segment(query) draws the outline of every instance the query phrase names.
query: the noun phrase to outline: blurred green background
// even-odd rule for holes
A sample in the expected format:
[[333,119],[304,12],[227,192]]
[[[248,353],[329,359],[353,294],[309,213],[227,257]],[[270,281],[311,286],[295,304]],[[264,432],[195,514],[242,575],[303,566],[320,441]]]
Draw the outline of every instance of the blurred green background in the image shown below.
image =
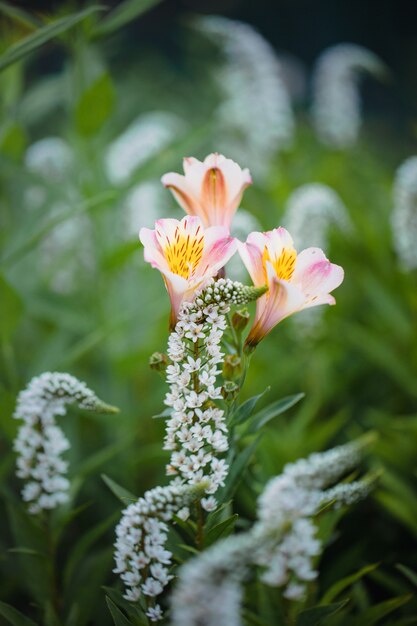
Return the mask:
[[[151,226],[157,217],[181,217],[181,211],[158,180],[164,172],[180,170],[183,155],[203,156],[230,146],[231,156],[252,170],[254,182],[243,198],[244,217],[238,224],[241,233],[251,228],[268,229],[285,222],[285,207],[290,194],[301,185],[318,182],[332,187],[346,208],[347,227],[329,226],[325,250],[331,260],[345,267],[346,280],[336,293],[337,306],[284,321],[256,351],[243,398],[270,388],[262,403],[303,390],[307,396],[299,405],[270,424],[249,470],[261,485],[289,460],[348,440],[369,429],[379,433],[370,464],[385,470],[376,494],[347,515],[324,556],[320,582],[323,587],[367,564],[382,560],[382,566],[354,585],[353,604],[359,614],[372,604],[413,590],[413,583],[396,568],[398,562],[417,570],[417,438],[417,278],[414,270],[405,271],[395,251],[391,220],[395,169],[416,151],[416,9],[408,2],[314,2],[304,1],[170,1],[107,3],[111,10],[78,2],[20,2],[1,7],[0,108],[0,340],[0,477],[2,484],[0,548],[1,599],[24,609],[29,606],[28,586],[13,552],[15,517],[10,516],[10,502],[18,508],[20,486],[14,476],[14,455],[10,449],[17,429],[12,417],[17,392],[34,376],[46,370],[67,371],[85,381],[101,397],[122,409],[117,417],[90,416],[73,411],[60,423],[71,440],[70,466],[81,487],[77,503],[89,503],[68,529],[62,549],[63,559],[86,530],[108,519],[108,524],[80,565],[74,595],[80,594],[87,581],[93,581],[81,624],[110,624],[99,585],[111,583],[112,524],[120,509],[99,476],[104,472],[136,494],[163,482],[166,454],[160,450],[164,423],[151,417],[160,412],[165,391],[163,380],[148,368],[149,354],[166,346],[169,303],[159,274],[145,264],[137,235],[140,225]],[[326,47],[345,41],[361,44],[376,53],[390,69],[386,82],[366,80],[363,86],[364,122],[357,143],[344,151],[321,145],[311,124],[309,84],[314,61]],[[279,123],[272,129],[274,111],[264,115],[263,109],[277,90],[265,77],[258,84],[266,93],[253,93],[255,83],[239,80],[235,92],[238,111],[247,111],[237,137],[225,130],[225,102],[232,97],[221,82],[228,48],[205,33],[195,15],[223,15],[258,28],[287,72],[295,126],[291,146],[279,145]],[[38,29],[77,14],[77,22],[11,63],[6,51]],[[416,623],[417,601],[410,600],[389,623]],[[243,484],[238,495],[238,511],[252,518],[253,493]],[[266,52],[249,44],[247,52],[256,67],[257,53],[263,64]],[[236,263],[231,270],[247,281]]]

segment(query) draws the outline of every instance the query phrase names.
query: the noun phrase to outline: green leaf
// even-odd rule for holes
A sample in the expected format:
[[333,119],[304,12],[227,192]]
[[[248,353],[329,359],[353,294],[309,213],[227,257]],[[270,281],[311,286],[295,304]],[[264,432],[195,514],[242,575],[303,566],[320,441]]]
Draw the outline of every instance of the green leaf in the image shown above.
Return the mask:
[[106,602],[114,622],[115,626],[130,626],[133,624],[129,620],[107,595],[106,597]]
[[16,544],[27,549],[27,551],[19,553],[18,557],[22,570],[22,581],[30,593],[39,603],[43,604],[50,594],[48,574],[48,562],[46,558],[40,559],[38,554],[48,554],[44,529],[39,526],[38,520],[35,519],[19,506],[8,501],[7,509],[10,525]]
[[232,533],[239,515],[235,514],[219,523],[209,530],[205,537],[204,543],[205,547],[209,546],[219,539],[226,537]]
[[417,573],[413,570],[402,564],[397,564],[396,567],[413,585],[417,587]]
[[104,7],[96,5],[76,13],[59,19],[47,25],[40,28],[15,44],[10,47],[0,58],[0,70],[1,70],[20,60],[36,50],[41,46],[54,38],[68,30],[94,13],[104,10]]
[[98,36],[108,35],[118,29],[135,19],[150,9],[162,0],[125,0],[105,17],[94,30],[93,35]]
[[75,117],[76,127],[80,134],[87,136],[93,135],[98,132],[109,118],[114,108],[115,98],[115,92],[112,80],[108,73],[104,73],[96,79],[81,96],[77,104],[75,112]]
[[352,626],[372,626],[379,623],[380,620],[395,610],[401,607],[412,599],[413,595],[409,593],[409,595],[402,596],[388,600],[373,606],[360,612],[362,613],[352,621]]
[[27,136],[23,127],[16,123],[12,122],[5,127],[2,133],[0,141],[0,153],[6,157],[14,161],[19,161],[25,151],[27,144]]
[[14,626],[38,626],[35,622],[25,616],[19,611],[10,605],[0,601],[0,613],[8,622]]
[[1,273],[0,276],[0,299],[1,305],[0,328],[0,339],[7,342],[13,334],[19,322],[23,309],[23,305],[20,297],[7,281],[5,279]]
[[339,603],[335,603],[323,606],[322,605],[313,607],[303,611],[297,616],[296,626],[319,626],[326,618],[335,614],[345,607],[349,600],[344,601]]
[[298,393],[281,399],[272,403],[264,409],[255,414],[252,418],[246,433],[247,434],[253,433],[259,430],[270,421],[290,408],[300,401],[305,395],[304,393]]
[[254,408],[257,403],[264,395],[270,391],[270,387],[267,387],[263,392],[257,395],[250,398],[240,405],[232,416],[231,421],[232,424],[240,424],[246,421],[250,416]]
[[72,548],[65,567],[64,578],[67,584],[75,572],[77,565],[90,548],[103,536],[108,529],[114,525],[120,516],[120,513],[112,514],[112,515],[84,534],[78,542]]
[[31,29],[36,28],[41,25],[41,22],[35,18],[32,14],[26,11],[21,8],[14,6],[6,2],[0,2],[0,12],[19,23]]
[[117,498],[125,505],[126,505],[137,500],[139,498],[124,488],[119,485],[112,479],[106,475],[102,473],[101,477],[108,487]]
[[371,572],[377,568],[379,564],[371,564],[366,566],[365,566],[353,574],[342,579],[333,584],[327,591],[324,595],[322,599],[321,604],[328,604],[337,597],[340,593],[360,579],[367,574]]
[[260,442],[261,436],[258,436],[252,443],[241,451],[233,461],[224,487],[219,495],[219,501],[223,501],[230,498],[234,493],[240,481],[243,477],[245,471],[251,459],[251,458]]

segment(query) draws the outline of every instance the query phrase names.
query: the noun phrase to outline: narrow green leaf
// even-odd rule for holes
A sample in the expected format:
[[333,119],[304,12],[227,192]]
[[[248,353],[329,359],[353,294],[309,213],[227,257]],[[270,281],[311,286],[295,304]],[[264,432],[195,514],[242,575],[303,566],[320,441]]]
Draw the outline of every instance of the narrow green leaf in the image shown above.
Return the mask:
[[235,514],[230,517],[220,522],[212,528],[209,531],[205,536],[204,546],[209,546],[219,539],[226,537],[232,533],[239,515]]
[[101,36],[110,34],[138,17],[142,14],[151,9],[152,7],[161,2],[161,0],[125,0],[104,18],[95,29],[93,35],[96,36]]
[[64,576],[64,582],[65,580],[67,585],[74,574],[77,566],[79,562],[86,553],[105,533],[108,529],[114,525],[121,515],[117,513],[112,515],[84,534],[78,542],[72,548],[65,567]]
[[109,74],[105,72],[94,81],[82,95],[76,106],[75,117],[76,127],[80,134],[87,136],[93,135],[98,132],[109,118],[114,108],[115,98],[115,92],[112,80]]
[[41,22],[30,13],[21,8],[12,5],[6,2],[0,2],[0,12],[8,17],[25,26],[32,29],[41,26]]
[[264,395],[270,391],[270,387],[267,387],[263,392],[257,395],[250,398],[240,405],[232,416],[231,421],[232,424],[240,424],[246,421],[251,415],[253,410],[257,403]]
[[108,487],[117,498],[125,505],[126,505],[137,500],[139,498],[124,488],[119,485],[112,479],[103,473],[101,476],[103,480]]
[[59,19],[47,25],[37,29],[37,30],[10,47],[0,58],[0,70],[1,70],[22,59],[52,39],[65,32],[94,13],[104,10],[104,7],[96,5],[91,6],[86,9],[68,16]]
[[132,622],[127,618],[108,596],[106,596],[106,602],[114,622],[115,626],[132,626]]
[[18,324],[23,310],[23,305],[20,297],[12,287],[0,273],[0,299],[1,305],[0,328],[0,339],[7,341],[10,339]]
[[379,564],[378,563],[365,566],[358,571],[353,574],[342,579],[333,584],[322,597],[321,604],[325,605],[330,603],[342,592],[364,576],[371,572],[377,568]]
[[296,626],[320,626],[326,618],[335,614],[345,607],[349,600],[344,601],[323,606],[322,605],[313,607],[303,611],[297,616]]
[[270,421],[290,408],[300,401],[305,395],[303,392],[285,397],[277,401],[272,403],[264,409],[254,415],[251,420],[248,428],[246,434],[253,433],[259,430]]
[[397,564],[396,567],[413,585],[417,587],[417,573],[413,570],[406,566],[402,564]]
[[412,594],[407,594],[409,595],[402,596],[385,601],[373,606],[361,612],[362,613],[352,621],[352,626],[372,626],[379,623],[381,619],[385,617],[411,600],[413,596]]
[[38,626],[35,622],[25,616],[19,611],[10,605],[0,601],[0,613],[8,622],[14,626]]
[[237,455],[236,459],[232,462],[230,471],[226,480],[225,486],[219,495],[219,501],[223,501],[230,498],[234,493],[240,481],[243,477],[246,469],[260,441],[261,436],[258,436],[250,445],[245,448]]

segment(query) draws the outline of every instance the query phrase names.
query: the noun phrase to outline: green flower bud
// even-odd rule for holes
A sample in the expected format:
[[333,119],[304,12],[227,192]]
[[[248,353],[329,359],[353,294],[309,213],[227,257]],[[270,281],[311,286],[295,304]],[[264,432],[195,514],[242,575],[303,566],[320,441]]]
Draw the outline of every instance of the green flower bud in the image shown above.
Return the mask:
[[230,380],[234,379],[240,376],[242,372],[242,362],[239,356],[235,354],[230,354],[225,357],[223,365],[223,371],[222,371],[224,379]]
[[239,391],[239,387],[235,382],[228,380],[226,380],[223,386],[222,390],[222,394],[225,400],[233,400],[237,395]]
[[249,322],[250,316],[248,309],[245,307],[236,311],[235,311],[232,317],[232,325],[235,330],[239,332],[243,331]]
[[166,354],[158,352],[153,353],[149,359],[149,364],[150,368],[156,371],[160,372],[164,372],[169,364],[169,360]]

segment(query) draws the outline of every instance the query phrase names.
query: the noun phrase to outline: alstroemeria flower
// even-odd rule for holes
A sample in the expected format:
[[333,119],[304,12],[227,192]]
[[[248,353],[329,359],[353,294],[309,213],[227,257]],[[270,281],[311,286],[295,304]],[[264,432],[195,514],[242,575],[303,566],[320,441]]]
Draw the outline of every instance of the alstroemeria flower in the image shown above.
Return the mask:
[[199,217],[191,216],[185,216],[181,221],[174,219],[160,219],[155,224],[155,230],[142,228],[139,235],[144,248],[144,254],[145,260],[162,273],[171,302],[171,326],[175,325],[182,301],[191,301],[196,290],[203,287],[205,282],[219,272],[236,251],[236,240],[230,237],[228,231],[225,227],[213,227],[205,229]]
[[253,182],[248,169],[241,169],[238,164],[220,154],[214,153],[207,156],[203,162],[193,157],[183,158],[184,175],[171,172],[164,175],[161,180],[165,187],[169,188],[183,209],[190,215],[199,216],[205,226],[224,226],[229,229],[234,215],[240,203],[244,189]]
[[269,290],[257,300],[255,320],[246,341],[247,347],[254,347],[279,322],[292,314],[307,308],[323,304],[335,304],[335,298],[329,293],[342,283],[344,276],[343,268],[331,263],[320,248],[308,248],[297,254],[291,237],[287,230],[281,227],[265,233],[254,232],[249,235],[245,244],[239,244],[239,253],[255,285],[260,286],[267,284]]

